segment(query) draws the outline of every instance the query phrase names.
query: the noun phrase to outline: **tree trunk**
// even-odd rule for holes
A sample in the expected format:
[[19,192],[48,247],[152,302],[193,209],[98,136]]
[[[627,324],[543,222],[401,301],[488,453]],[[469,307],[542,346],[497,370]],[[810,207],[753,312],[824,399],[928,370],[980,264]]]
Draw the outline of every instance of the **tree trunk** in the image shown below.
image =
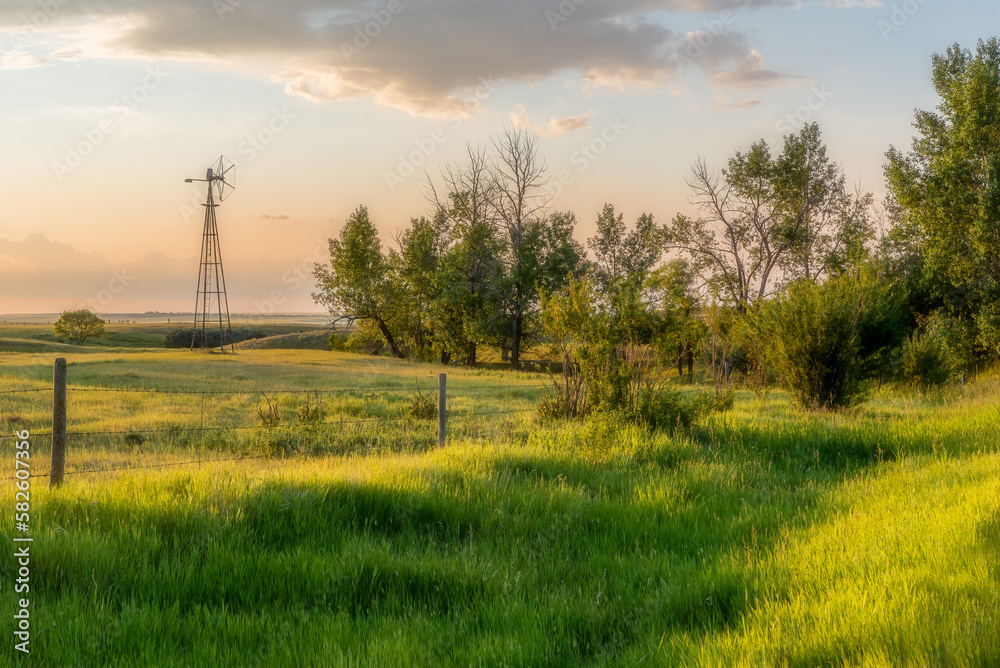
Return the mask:
[[513,319],[512,335],[511,342],[510,359],[512,368],[516,370],[520,368],[520,347],[522,335],[521,327],[522,325],[522,314],[516,313]]
[[385,322],[380,318],[376,317],[375,320],[386,342],[390,349],[391,356],[396,359],[403,359],[403,355],[401,353],[399,348]]
[[449,365],[451,361],[451,352],[443,348],[441,352],[441,364],[445,366]]
[[694,381],[694,358],[693,349],[688,345],[686,350],[687,358],[688,373],[690,381],[693,385]]
[[679,378],[683,378],[684,374],[684,369],[683,365],[684,361],[684,351],[685,349],[683,344],[679,344],[678,348],[677,365]]
[[467,351],[466,366],[474,367],[477,363],[477,344],[474,342],[470,342]]

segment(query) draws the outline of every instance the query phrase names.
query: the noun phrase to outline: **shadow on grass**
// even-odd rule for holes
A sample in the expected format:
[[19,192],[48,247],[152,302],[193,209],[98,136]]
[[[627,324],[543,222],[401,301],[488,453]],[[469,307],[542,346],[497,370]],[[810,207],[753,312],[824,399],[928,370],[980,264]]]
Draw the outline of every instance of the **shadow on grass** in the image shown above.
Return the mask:
[[[65,496],[49,497],[44,508],[46,523],[63,529],[38,542],[35,569],[39,600],[49,609],[58,609],[61,598],[91,598],[110,610],[136,604],[162,610],[208,607],[220,615],[272,614],[279,617],[294,609],[406,624],[415,617],[445,620],[467,630],[459,639],[463,656],[474,657],[482,637],[498,630],[518,638],[528,665],[578,665],[593,661],[611,661],[630,645],[667,630],[695,635],[734,627],[757,602],[753,569],[733,568],[733,555],[751,543],[762,553],[770,549],[783,527],[806,511],[815,516],[815,489],[786,488],[779,478],[769,483],[781,489],[782,499],[766,516],[741,512],[754,490],[725,481],[723,471],[699,474],[650,466],[589,466],[557,458],[500,455],[487,465],[487,475],[458,481],[453,471],[430,472],[426,490],[344,482],[303,484],[271,482],[251,491],[199,492],[205,481],[189,475],[163,481],[170,501],[153,507],[119,499],[91,501]],[[671,504],[636,503],[635,490],[665,477],[685,476]],[[165,649],[184,639],[164,638]],[[380,641],[372,637],[359,639],[362,646]]]

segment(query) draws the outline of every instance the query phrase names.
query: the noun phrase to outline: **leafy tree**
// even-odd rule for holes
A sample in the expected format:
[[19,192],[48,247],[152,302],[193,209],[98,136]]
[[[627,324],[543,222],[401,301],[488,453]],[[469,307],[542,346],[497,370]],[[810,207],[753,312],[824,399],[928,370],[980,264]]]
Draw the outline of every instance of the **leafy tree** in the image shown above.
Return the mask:
[[[401,289],[405,292],[404,307],[400,319],[407,334],[408,342],[417,358],[428,360],[435,356],[433,351],[435,340],[432,321],[429,316],[431,305],[437,293],[437,276],[450,239],[447,220],[441,211],[433,219],[421,218],[411,220],[410,226],[398,234],[395,239],[399,249],[398,254],[393,255]],[[446,363],[451,356],[444,347],[440,354]]]
[[403,358],[402,353],[389,326],[403,310],[404,294],[392,259],[383,255],[377,231],[369,218],[367,207],[361,206],[351,215],[341,231],[338,239],[329,239],[330,266],[316,264],[314,274],[320,290],[312,295],[317,302],[327,307],[332,316],[337,319],[370,321],[378,327],[394,358]]
[[595,276],[600,286],[606,291],[611,290],[613,286],[629,283],[634,287],[641,286],[643,280],[659,259],[661,254],[660,237],[653,218],[650,214],[644,214],[638,219],[634,230],[628,232],[621,213],[616,215],[613,205],[606,203],[597,221],[597,234],[588,240],[588,246],[595,256]]
[[996,353],[1000,352],[1000,39],[980,41],[974,53],[955,44],[944,53],[933,56],[933,85],[941,100],[936,111],[917,111],[914,126],[918,133],[907,156],[893,146],[887,154],[886,176],[889,188],[900,209],[901,228],[896,232],[917,262],[913,268],[935,302],[927,307],[942,306],[952,316],[975,323],[979,345]]
[[765,140],[755,143],[747,153],[737,152],[722,172],[711,171],[703,160],[697,161],[687,182],[702,216],[695,220],[679,214],[663,231],[667,247],[685,253],[697,272],[706,278],[709,291],[727,301],[738,313],[744,313],[753,301],[768,294],[779,270],[789,279],[806,278],[814,281],[827,274],[843,272],[860,261],[865,240],[871,236],[869,210],[873,201],[868,194],[849,195],[845,190],[842,170],[828,159],[818,125],[809,123],[798,135],[785,136],[782,153],[774,159]]
[[797,135],[789,135],[784,138],[784,150],[775,163],[775,189],[779,199],[779,215],[783,232],[792,244],[782,256],[779,265],[789,280],[802,279],[816,280],[850,262],[864,243],[868,209],[872,203],[870,195],[858,193],[856,197],[849,195],[845,186],[845,177],[841,169],[829,159],[818,124],[807,124]]
[[644,290],[653,307],[661,309],[666,322],[665,335],[662,341],[667,359],[677,352],[673,361],[677,366],[679,376],[683,376],[686,362],[689,376],[693,379],[695,356],[698,352],[699,345],[705,334],[706,325],[696,315],[701,302],[698,286],[699,280],[689,262],[683,259],[674,259],[652,271],[645,281]]
[[62,338],[67,338],[78,344],[83,344],[88,338],[105,337],[105,322],[98,316],[87,309],[73,311],[64,311],[55,323],[53,328],[55,336]]

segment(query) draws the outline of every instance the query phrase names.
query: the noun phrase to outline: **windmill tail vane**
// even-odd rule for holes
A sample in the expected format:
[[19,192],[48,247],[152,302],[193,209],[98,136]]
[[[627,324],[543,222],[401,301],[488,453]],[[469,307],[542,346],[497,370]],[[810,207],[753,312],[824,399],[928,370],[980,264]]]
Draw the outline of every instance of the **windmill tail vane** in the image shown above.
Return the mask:
[[218,321],[220,352],[225,352],[226,343],[235,353],[226,286],[216,215],[216,209],[235,187],[235,165],[222,155],[216,164],[208,168],[204,179],[185,179],[186,183],[207,182],[207,194],[205,206],[205,217],[200,257],[200,262],[191,348],[209,348],[209,331],[213,332]]

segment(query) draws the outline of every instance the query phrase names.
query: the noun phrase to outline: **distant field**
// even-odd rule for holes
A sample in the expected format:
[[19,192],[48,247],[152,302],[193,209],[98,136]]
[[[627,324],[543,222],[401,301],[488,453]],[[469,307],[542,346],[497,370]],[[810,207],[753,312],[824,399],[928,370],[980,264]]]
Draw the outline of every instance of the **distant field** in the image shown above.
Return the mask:
[[[57,352],[61,351],[92,352],[109,349],[163,348],[165,335],[170,331],[193,326],[190,321],[168,323],[164,322],[110,323],[106,325],[106,337],[88,339],[81,347],[60,341],[54,336],[51,324],[32,323],[12,325],[0,323],[0,352]],[[317,323],[306,320],[299,322],[289,317],[289,322],[271,323],[233,322],[234,327],[251,326],[262,331],[269,337],[296,335],[304,333],[316,334],[327,329],[318,330]],[[310,342],[310,346],[315,346],[315,342]]]
[[[315,350],[240,349],[237,356],[122,347],[0,353],[0,436],[22,428],[48,432],[51,365],[56,352],[69,360],[70,431],[89,434],[70,438],[66,485],[51,493],[42,478],[32,481],[34,657],[38,665],[177,666],[502,666],[766,665],[809,666],[996,666],[1000,661],[1000,383],[993,378],[940,396],[920,397],[884,390],[855,412],[801,414],[778,392],[764,404],[742,391],[733,410],[710,418],[690,433],[671,436],[601,422],[540,424],[531,410],[547,384],[545,375],[448,368],[452,422],[448,446],[437,448],[434,420],[406,416],[418,391],[430,396],[442,367]],[[324,390],[320,424],[299,422],[308,390]],[[32,439],[34,471],[48,471],[48,445],[42,436]],[[283,419],[274,429],[258,428],[266,394]],[[79,474],[102,468],[146,467],[194,461],[184,466]],[[0,592],[0,610],[15,610],[14,593],[7,585]],[[9,540],[15,533],[11,512],[4,512],[0,527]],[[0,559],[5,582],[16,577],[12,559]],[[0,627],[10,640],[14,620],[3,612]],[[4,461],[13,462],[10,438],[0,441]],[[185,431],[217,426],[243,428],[230,431]],[[14,665],[6,649],[0,663]]]

